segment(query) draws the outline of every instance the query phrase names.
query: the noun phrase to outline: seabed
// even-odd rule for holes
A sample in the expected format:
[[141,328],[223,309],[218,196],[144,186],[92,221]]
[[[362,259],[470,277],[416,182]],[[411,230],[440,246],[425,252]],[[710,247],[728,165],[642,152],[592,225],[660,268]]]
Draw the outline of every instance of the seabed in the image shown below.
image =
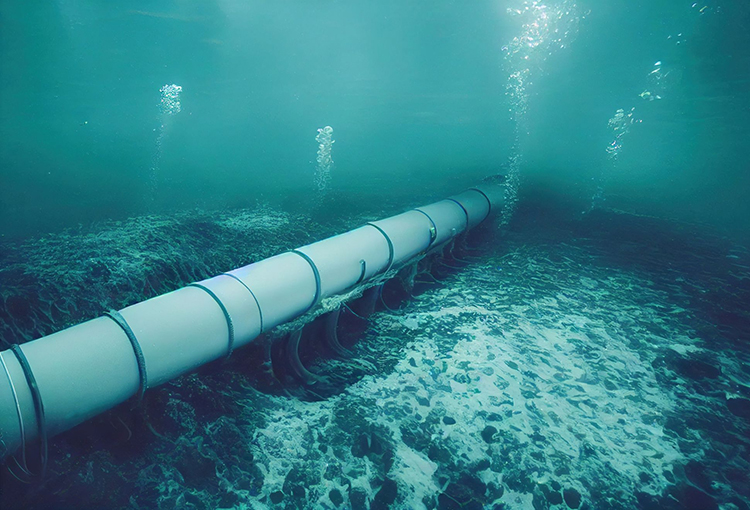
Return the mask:
[[[508,230],[479,241],[470,259],[417,277],[410,299],[380,310],[361,323],[359,337],[348,345],[352,358],[320,357],[306,360],[309,370],[330,382],[325,389],[259,379],[252,348],[149,392],[144,408],[134,412],[118,409],[57,437],[51,445],[49,477],[41,484],[25,487],[3,473],[5,508],[227,508],[580,509],[748,508],[750,497],[748,450],[750,436],[750,310],[750,254],[727,240],[700,232],[697,228],[612,212],[595,211],[573,221],[543,222],[544,214],[522,209]],[[219,217],[183,218],[177,222],[120,225],[119,245],[106,230],[18,246],[0,274],[6,282],[42,278],[3,292],[4,335],[33,335],[95,312],[118,278],[131,275],[111,301],[139,299],[244,262],[245,248],[260,257],[304,239],[315,225],[268,210]],[[85,284],[68,270],[68,279],[44,286],[44,271],[75,263],[102,264],[102,274],[85,295],[43,320],[56,297]],[[234,228],[239,232],[231,253],[212,253],[211,263],[199,264],[205,247]],[[123,253],[122,229],[135,231],[139,240],[161,231],[161,242],[134,244],[139,252]],[[172,268],[141,274],[120,266],[135,257]],[[20,298],[36,284],[49,300]],[[41,268],[33,278],[16,255],[25,250],[25,260]],[[83,251],[63,262],[52,260],[64,249]],[[176,243],[189,223],[192,238]],[[98,243],[89,255],[85,239]]]

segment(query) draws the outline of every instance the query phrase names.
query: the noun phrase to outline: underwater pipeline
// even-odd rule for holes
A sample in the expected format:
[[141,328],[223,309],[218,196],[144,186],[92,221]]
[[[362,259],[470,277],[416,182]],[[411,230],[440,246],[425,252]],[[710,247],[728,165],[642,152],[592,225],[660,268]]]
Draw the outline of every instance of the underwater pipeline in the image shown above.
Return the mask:
[[246,345],[262,333],[314,310],[324,299],[377,284],[395,274],[395,270],[441,248],[500,209],[504,198],[503,187],[490,183],[431,204],[319,241],[184,287],[35,340],[0,352],[0,461],[31,444],[40,444],[44,466],[48,439],[126,401],[140,402],[145,391],[232,353],[233,349]]

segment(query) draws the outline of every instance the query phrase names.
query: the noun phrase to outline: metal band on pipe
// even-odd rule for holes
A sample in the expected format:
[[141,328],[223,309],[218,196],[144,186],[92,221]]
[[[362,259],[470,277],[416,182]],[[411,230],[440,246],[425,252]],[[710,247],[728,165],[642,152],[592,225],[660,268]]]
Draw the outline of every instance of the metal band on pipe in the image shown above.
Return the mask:
[[420,209],[413,209],[416,211],[421,213],[429,219],[431,225],[430,230],[430,241],[428,245],[425,250],[429,249],[434,242],[437,238],[437,227],[435,223],[431,217],[425,212]]
[[488,204],[489,207],[487,216],[482,220],[482,221],[488,217],[489,217],[492,211],[492,202],[490,199],[481,189],[477,188],[469,188],[469,190],[477,191],[478,192],[487,200]]
[[232,274],[228,273],[223,273],[223,275],[233,278],[245,287],[249,293],[250,293],[256,304],[259,312],[259,318],[260,332],[262,333],[264,332],[263,323],[263,314],[262,309],[260,303],[255,294],[245,282],[244,282],[238,277]]
[[134,333],[123,316],[116,310],[110,310],[104,314],[113,320],[125,333],[132,346],[137,362],[140,378],[138,392],[134,408],[142,402],[144,394],[148,386],[146,364],[144,356],[140,345]]
[[386,232],[380,227],[372,223],[365,224],[373,227],[379,231],[384,237],[387,242],[389,250],[389,261],[387,266],[383,273],[387,273],[392,267],[394,262],[395,255],[395,251],[394,246],[392,241]]
[[23,415],[18,397],[17,392],[8,368],[3,357],[2,352],[0,352],[0,363],[3,367],[10,386],[14,402],[16,408],[19,425],[19,429],[21,437],[21,451],[23,466],[26,467],[26,439],[25,428],[23,419]]
[[321,279],[319,271],[313,260],[306,254],[296,249],[291,251],[291,253],[297,254],[308,262],[314,274],[315,279],[316,289],[315,295],[313,301],[309,307],[302,313],[304,314],[315,306],[318,302],[320,298],[321,294]]
[[452,198],[448,198],[447,200],[451,201],[459,205],[463,211],[466,217],[466,230],[470,229],[469,228],[470,221],[469,214],[465,207],[458,201]]
[[192,283],[186,286],[189,287],[193,287],[201,289],[211,296],[221,309],[226,319],[228,330],[228,348],[226,358],[230,357],[233,351],[234,345],[234,328],[232,319],[226,307],[218,296],[209,288],[199,283]]
[[10,348],[17,358],[22,369],[31,392],[36,414],[41,450],[41,468],[40,477],[44,478],[46,471],[48,455],[48,441],[43,401],[35,378],[25,355],[18,344],[12,344]]

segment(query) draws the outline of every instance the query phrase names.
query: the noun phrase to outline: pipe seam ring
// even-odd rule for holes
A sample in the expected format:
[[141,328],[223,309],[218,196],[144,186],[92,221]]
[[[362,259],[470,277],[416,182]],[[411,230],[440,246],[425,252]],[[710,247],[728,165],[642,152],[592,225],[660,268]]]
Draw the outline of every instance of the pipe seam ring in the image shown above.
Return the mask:
[[228,273],[223,273],[223,276],[227,276],[232,278],[239,282],[251,295],[255,302],[258,309],[259,315],[259,319],[260,333],[264,333],[263,318],[263,312],[259,301],[254,292],[250,288],[247,284],[238,277],[232,274]]
[[131,345],[135,355],[139,372],[139,386],[135,401],[134,408],[141,404],[145,392],[148,386],[146,363],[142,349],[133,331],[123,316],[116,310],[110,310],[104,314],[114,321],[125,333]]
[[395,256],[395,251],[394,246],[392,241],[386,232],[380,227],[373,223],[369,222],[365,224],[378,230],[384,237],[387,242],[389,250],[389,259],[388,264],[386,268],[382,273],[387,273],[392,267],[394,262]]
[[430,232],[430,241],[428,245],[425,249],[425,251],[429,249],[436,240],[438,235],[437,231],[437,227],[435,223],[431,217],[427,213],[420,209],[417,208],[413,210],[424,215],[429,220],[431,225]]
[[314,298],[312,302],[308,308],[303,311],[301,315],[307,312],[317,305],[320,299],[321,295],[321,279],[319,271],[314,261],[306,254],[298,250],[294,249],[289,252],[298,255],[308,262],[313,272],[315,280],[316,288]]
[[[17,392],[12,377],[3,357],[2,351],[0,354],[0,364],[3,368],[10,386],[17,414],[19,429],[23,451],[24,465],[25,463],[25,459],[26,437],[22,411],[20,405]],[[4,453],[0,453],[0,458],[4,458],[4,455],[8,453],[6,444],[6,450]]]
[[43,402],[39,388],[27,358],[18,344],[12,344],[10,348],[17,358],[22,369],[32,395],[37,421],[38,431],[41,449],[41,467],[40,478],[44,478],[46,471],[48,456],[48,442],[46,422]]
[[187,285],[187,287],[194,287],[202,290],[211,296],[221,309],[226,319],[228,330],[228,346],[226,358],[230,357],[234,348],[234,328],[233,321],[229,312],[219,297],[209,288],[199,283],[192,283]]
[[489,209],[488,208],[488,213],[482,221],[491,215],[492,211],[492,202],[490,199],[481,189],[477,188],[469,188],[469,190],[478,192],[479,193],[487,200]]
[[469,214],[466,208],[459,201],[452,198],[448,198],[445,200],[451,201],[459,205],[463,211],[465,215],[466,219],[466,226],[465,230],[468,231],[469,229],[470,221]]

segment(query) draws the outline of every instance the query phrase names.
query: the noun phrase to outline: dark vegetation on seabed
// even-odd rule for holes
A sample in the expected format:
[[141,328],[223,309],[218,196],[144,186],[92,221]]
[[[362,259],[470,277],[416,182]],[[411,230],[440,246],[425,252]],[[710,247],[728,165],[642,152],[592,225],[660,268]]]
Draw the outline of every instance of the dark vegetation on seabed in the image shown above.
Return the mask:
[[[525,201],[504,235],[486,227],[477,231],[467,258],[436,260],[415,278],[414,297],[399,303],[397,292],[367,323],[344,311],[342,338],[355,355],[351,360],[312,356],[304,360],[314,372],[330,376],[331,386],[311,392],[289,379],[260,378],[259,352],[251,348],[149,392],[142,410],[115,409],[52,440],[49,476],[41,485],[24,486],[2,471],[2,508],[228,508],[253,501],[281,508],[362,508],[404,507],[411,490],[403,471],[403,448],[423,455],[437,466],[422,502],[429,508],[515,508],[514,498],[526,494],[535,508],[717,508],[718,504],[749,508],[748,453],[750,446],[750,387],[736,381],[747,380],[750,355],[750,256],[741,246],[691,225],[598,210],[582,216],[549,201]],[[152,218],[102,226],[99,232],[68,233],[30,242],[4,253],[13,263],[2,266],[4,333],[22,341],[99,314],[110,284],[118,284],[116,295],[138,300],[244,262],[243,245],[261,258],[306,240],[318,227],[270,209],[171,219]],[[619,407],[631,410],[616,428],[647,426],[662,430],[666,450],[641,459],[640,473],[630,476],[627,452],[610,451],[594,434]],[[128,231],[123,243],[152,236],[155,228],[161,243],[139,243],[139,256],[159,263],[143,264],[140,277],[128,280],[127,253],[109,254],[101,243],[88,250],[86,240]],[[568,457],[558,439],[563,413],[591,412],[576,419],[578,453]],[[301,450],[277,451],[268,435],[279,416],[297,420],[289,433]],[[535,331],[552,332],[560,323],[572,349],[570,367],[555,360],[566,351],[544,351],[545,341]],[[486,395],[470,393],[471,384],[490,378],[506,397],[485,407],[471,402]],[[28,266],[62,251],[66,257],[49,259],[45,270],[71,276],[22,282],[36,274]],[[205,250],[238,223],[251,241]],[[671,402],[664,410],[639,407],[652,391],[664,391]],[[422,373],[412,384],[391,387],[382,381]],[[658,462],[674,448],[680,459],[662,471]],[[85,283],[73,279],[80,264],[102,269],[88,272]],[[71,305],[50,313],[52,300],[68,295]],[[283,473],[269,471],[274,455],[288,463]],[[632,438],[634,447],[656,439],[649,435]],[[366,491],[360,479],[363,465],[370,466]],[[626,369],[614,363],[622,357],[636,364]],[[461,444],[480,448],[465,458]],[[531,422],[533,434],[515,429]],[[449,434],[464,426],[463,440]],[[358,389],[373,379],[376,390]],[[485,326],[489,336],[471,336]],[[472,358],[471,348],[489,352]],[[162,244],[174,247],[167,259]],[[369,400],[374,390],[382,403]],[[677,348],[679,341],[696,348]]]

